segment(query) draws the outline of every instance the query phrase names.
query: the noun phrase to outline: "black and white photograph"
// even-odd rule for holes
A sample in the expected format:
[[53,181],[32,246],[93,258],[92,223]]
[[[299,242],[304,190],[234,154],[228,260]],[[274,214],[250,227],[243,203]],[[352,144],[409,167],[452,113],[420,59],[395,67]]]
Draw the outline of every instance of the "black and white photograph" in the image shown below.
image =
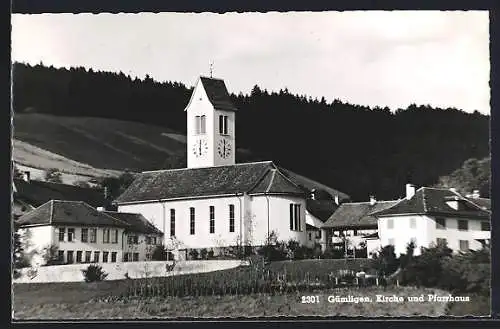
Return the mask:
[[301,317],[328,319],[359,317],[379,318],[491,316],[491,269],[490,18],[487,10],[436,11],[364,11],[65,13],[11,14],[12,130],[11,136],[12,320],[142,320],[283,319]]

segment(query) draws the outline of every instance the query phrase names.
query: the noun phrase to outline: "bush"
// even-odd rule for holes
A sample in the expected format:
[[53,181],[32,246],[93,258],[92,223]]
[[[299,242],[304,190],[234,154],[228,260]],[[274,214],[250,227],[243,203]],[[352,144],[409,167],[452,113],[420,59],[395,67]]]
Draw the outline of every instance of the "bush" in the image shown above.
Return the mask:
[[441,264],[442,266],[443,280],[441,280],[441,288],[454,292],[460,292],[477,293],[484,296],[489,295],[491,286],[491,267],[490,263],[489,250],[485,249],[478,251],[471,250],[442,260]]
[[214,257],[214,252],[215,251],[212,250],[208,251],[207,256],[208,259],[213,259]]
[[486,248],[476,251],[472,250],[455,254],[445,245],[440,245],[429,248],[422,248],[421,255],[411,257],[402,272],[402,284],[439,288],[455,293],[473,293],[485,296],[489,295],[491,284],[490,280],[491,264],[490,250]]
[[62,175],[60,171],[59,173],[59,170],[55,168],[51,168],[45,171],[45,177],[44,177],[47,182],[62,183]]
[[294,255],[294,260],[298,260],[309,259],[313,258],[314,250],[313,248],[309,248],[305,246],[300,246],[295,250]]
[[87,269],[82,270],[82,272],[84,276],[85,282],[97,282],[102,281],[109,275],[103,271],[101,266],[92,264],[87,267]]
[[44,261],[44,266],[61,265],[65,264],[64,263],[63,259],[59,259],[58,252],[58,247],[54,245],[50,245],[50,246],[45,247],[42,252],[42,257]]
[[200,250],[200,258],[203,259],[207,259],[207,255],[208,253],[207,249],[204,248]]
[[331,246],[328,246],[325,250],[323,254],[323,258],[326,259],[339,259],[344,258],[344,250],[345,249],[341,248],[338,249]]
[[394,250],[394,246],[388,245],[381,249],[378,253],[374,254],[373,261],[373,267],[376,271],[378,276],[384,277],[390,275],[395,272],[398,268],[400,264],[398,259],[395,254]]
[[403,284],[411,284],[416,286],[433,287],[437,288],[442,287],[444,281],[449,280],[443,272],[442,263],[445,259],[452,257],[452,250],[445,245],[440,245],[428,248],[421,248],[421,255],[412,258],[411,262],[407,264],[401,275]]
[[197,260],[199,255],[198,250],[196,249],[192,249],[189,251],[189,255],[192,260]]

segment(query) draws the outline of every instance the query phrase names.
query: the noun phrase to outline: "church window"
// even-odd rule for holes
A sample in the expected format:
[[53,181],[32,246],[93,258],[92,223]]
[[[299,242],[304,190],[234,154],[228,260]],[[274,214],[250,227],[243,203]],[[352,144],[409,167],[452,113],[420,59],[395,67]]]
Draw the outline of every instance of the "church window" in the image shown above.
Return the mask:
[[230,232],[234,232],[235,230],[235,219],[234,206],[235,205],[231,204],[229,206],[229,230]]
[[190,234],[193,235],[195,234],[195,208],[191,207],[190,210]]
[[202,116],[195,116],[195,134],[205,134],[206,132],[206,116],[204,115],[200,115]]
[[222,135],[228,135],[228,116],[226,115],[219,115],[219,133]]
[[170,236],[175,236],[175,209],[170,209]]
[[290,204],[290,230],[295,231],[301,231],[301,222],[300,213],[301,205],[299,204]]
[[211,234],[215,233],[215,208],[214,206],[210,206],[209,208],[210,216],[209,229]]

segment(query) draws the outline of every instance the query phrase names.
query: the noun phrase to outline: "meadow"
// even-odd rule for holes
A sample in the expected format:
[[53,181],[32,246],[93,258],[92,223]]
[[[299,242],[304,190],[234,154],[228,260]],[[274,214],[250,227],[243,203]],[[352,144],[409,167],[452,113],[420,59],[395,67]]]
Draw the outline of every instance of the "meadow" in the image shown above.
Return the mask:
[[[447,303],[425,302],[417,303],[407,302],[405,297],[426,294],[448,295],[446,292],[435,289],[394,286],[376,286],[360,287],[348,282],[335,281],[334,277],[347,273],[344,260],[318,261],[295,261],[273,262],[268,265],[255,265],[227,270],[171,277],[132,279],[86,283],[66,283],[14,284],[13,291],[14,319],[85,319],[182,318],[312,316],[330,317],[377,316],[399,317],[414,316],[442,316],[452,312],[456,315],[465,315],[464,305],[457,305],[451,308]],[[331,303],[327,300],[329,295],[370,297],[373,301],[364,303]],[[377,294],[402,296],[406,302],[396,303],[377,303],[375,298]],[[317,296],[319,303],[303,303],[302,296]],[[357,269],[361,261],[355,261],[348,264]],[[315,275],[311,274],[310,269],[315,270]]]

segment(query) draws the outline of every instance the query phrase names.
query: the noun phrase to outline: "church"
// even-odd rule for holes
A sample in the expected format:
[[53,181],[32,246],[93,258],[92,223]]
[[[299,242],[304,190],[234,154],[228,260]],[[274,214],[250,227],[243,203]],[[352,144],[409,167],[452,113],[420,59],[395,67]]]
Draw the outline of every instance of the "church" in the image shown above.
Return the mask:
[[[295,240],[304,245],[311,244],[311,235],[321,243],[325,243],[320,227],[342,201],[350,200],[348,195],[280,167],[272,161],[241,163],[235,162],[236,140],[235,121],[238,110],[232,103],[224,81],[220,79],[200,77],[197,81],[190,99],[185,109],[187,116],[187,168],[142,172],[123,194],[114,201],[120,212],[141,214],[164,233],[165,246],[171,246],[175,257],[181,259],[188,258],[190,249],[208,249],[217,254],[228,248],[239,246],[263,246],[271,234],[281,241]],[[314,195],[316,190],[321,190],[330,196],[325,200],[317,200]]]

